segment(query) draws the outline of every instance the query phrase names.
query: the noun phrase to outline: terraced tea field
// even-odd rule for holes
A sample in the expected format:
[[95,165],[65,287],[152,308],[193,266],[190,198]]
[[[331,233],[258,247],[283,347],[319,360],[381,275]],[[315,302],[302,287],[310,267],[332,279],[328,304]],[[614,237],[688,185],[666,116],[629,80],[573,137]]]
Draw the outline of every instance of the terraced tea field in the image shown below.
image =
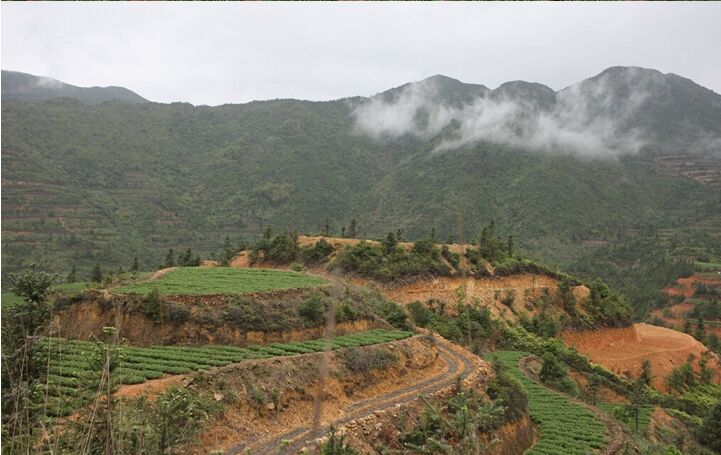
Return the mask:
[[501,351],[493,353],[490,357],[496,356],[523,385],[528,396],[528,407],[532,419],[540,424],[541,429],[540,440],[525,454],[530,455],[549,455],[553,454],[576,455],[584,455],[595,452],[606,446],[609,437],[605,425],[589,411],[582,406],[571,401],[567,397],[544,386],[526,376],[519,366],[519,360],[529,354],[515,351]]
[[219,294],[232,295],[254,292],[312,287],[326,284],[326,280],[296,272],[288,271],[257,269],[246,269],[223,267],[180,267],[169,271],[157,279],[122,286],[114,289],[115,293],[128,293],[147,294],[156,288],[161,295],[215,295]]
[[[288,356],[323,351],[326,340],[316,339],[307,341],[243,347],[217,345],[195,346],[153,346],[145,348],[122,346],[120,350],[120,363],[114,374],[118,384],[136,384],[160,377],[165,374],[184,374],[203,369],[235,363],[250,359],[261,359],[279,356]],[[49,338],[44,340],[43,348],[49,360],[48,381],[49,413],[53,415],[66,415],[85,403],[92,397],[100,373],[92,365],[100,360],[100,353],[95,343],[83,341]],[[372,345],[403,339],[413,334],[407,331],[377,329],[333,338],[332,349]]]

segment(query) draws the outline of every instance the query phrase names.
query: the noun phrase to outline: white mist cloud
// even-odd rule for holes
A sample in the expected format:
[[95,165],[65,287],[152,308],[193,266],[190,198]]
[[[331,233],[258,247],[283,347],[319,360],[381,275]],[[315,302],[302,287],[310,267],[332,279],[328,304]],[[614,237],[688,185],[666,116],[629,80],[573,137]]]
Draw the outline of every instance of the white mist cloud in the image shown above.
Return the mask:
[[587,156],[614,156],[625,153],[635,153],[645,144],[640,132],[627,127],[628,121],[649,95],[645,86],[622,98],[608,87],[608,77],[604,76],[569,88],[557,93],[551,105],[539,104],[521,95],[513,96],[490,92],[460,107],[444,104],[437,85],[433,79],[410,84],[392,101],[379,94],[354,108],[353,114],[357,132],[379,139],[399,137],[408,134],[427,140],[444,131],[436,151],[450,150],[481,141],[488,141],[536,150],[571,153]]

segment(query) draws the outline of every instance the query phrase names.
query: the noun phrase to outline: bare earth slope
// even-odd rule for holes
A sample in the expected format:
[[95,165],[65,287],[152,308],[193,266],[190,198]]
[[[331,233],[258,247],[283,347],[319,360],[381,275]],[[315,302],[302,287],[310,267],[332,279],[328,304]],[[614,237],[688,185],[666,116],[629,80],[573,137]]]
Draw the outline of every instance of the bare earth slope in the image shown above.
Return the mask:
[[[592,362],[599,364],[617,373],[639,377],[643,360],[648,359],[651,364],[653,379],[652,384],[657,390],[666,391],[665,378],[676,368],[685,362],[692,353],[697,361],[707,349],[704,345],[687,334],[666,328],[640,323],[631,327],[578,332],[567,332],[563,334],[564,342],[568,345],[575,346],[581,354],[587,355]],[[715,381],[721,381],[721,366],[717,359],[713,359],[709,367],[716,372]]]

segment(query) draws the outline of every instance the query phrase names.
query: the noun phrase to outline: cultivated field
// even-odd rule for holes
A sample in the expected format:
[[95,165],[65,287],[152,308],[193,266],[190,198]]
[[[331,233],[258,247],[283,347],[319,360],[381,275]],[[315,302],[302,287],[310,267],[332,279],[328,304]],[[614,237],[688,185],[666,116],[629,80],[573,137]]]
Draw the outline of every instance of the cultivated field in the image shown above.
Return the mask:
[[[317,339],[308,341],[244,347],[209,345],[197,347],[175,346],[155,346],[144,348],[122,346],[118,352],[118,366],[113,372],[118,384],[136,384],[159,378],[165,374],[184,374],[203,369],[237,363],[250,359],[259,359],[319,352],[325,349],[325,340]],[[48,359],[49,414],[65,415],[87,402],[97,392],[92,384],[99,379],[103,345],[90,342],[49,338],[44,341],[43,347]],[[332,349],[372,345],[407,338],[413,333],[406,331],[377,329],[338,337],[332,339]]]
[[609,437],[605,425],[588,410],[582,406],[573,402],[561,393],[553,391],[531,379],[519,367],[519,360],[529,354],[513,351],[499,351],[491,354],[499,359],[523,385],[528,397],[528,406],[530,414],[533,420],[541,424],[540,439],[526,454],[531,455],[539,455],[552,454],[585,455],[596,451],[606,446]]
[[147,294],[156,288],[161,295],[214,295],[221,294],[230,295],[275,290],[312,287],[326,284],[326,280],[296,272],[259,269],[240,269],[225,267],[179,267],[169,271],[156,279],[123,286],[113,289],[117,293],[128,293]]

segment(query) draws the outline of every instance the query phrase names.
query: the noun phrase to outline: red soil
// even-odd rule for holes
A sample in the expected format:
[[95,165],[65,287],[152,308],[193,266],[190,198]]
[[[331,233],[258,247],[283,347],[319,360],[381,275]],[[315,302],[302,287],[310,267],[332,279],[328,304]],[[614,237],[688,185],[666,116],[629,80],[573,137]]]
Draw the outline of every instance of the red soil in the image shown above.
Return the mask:
[[541,296],[546,290],[553,293],[557,286],[556,280],[547,276],[528,274],[522,274],[513,276],[494,278],[478,278],[438,277],[431,279],[417,281],[406,285],[384,285],[380,286],[385,295],[391,300],[402,305],[417,301],[425,302],[431,300],[446,303],[446,311],[453,312],[457,301],[457,289],[465,284],[467,302],[472,302],[477,299],[482,306],[488,306],[494,315],[513,320],[514,316],[510,308],[503,304],[501,300],[507,292],[511,291],[515,292],[514,308],[528,312],[533,313],[532,307],[525,307],[530,301]]
[[688,277],[677,279],[675,284],[666,288],[663,291],[669,296],[676,296],[693,297],[695,290],[695,284],[700,283],[711,285],[721,286],[721,278],[719,278],[694,274]]
[[[683,328],[686,319],[686,315],[694,309],[695,303],[682,303],[671,306],[667,309],[668,313],[664,309],[656,309],[650,312],[651,318],[657,318],[669,325],[679,330]],[[721,325],[710,324],[707,320],[704,326],[706,334],[715,333],[721,338]],[[696,330],[696,325],[692,323],[691,326],[692,330]],[[665,316],[664,313],[668,314],[669,312],[671,316]]]
[[[565,343],[576,347],[579,352],[589,357],[592,362],[599,364],[621,375],[629,375],[635,378],[639,376],[643,359],[649,359],[653,377],[652,384],[657,390],[666,391],[665,379],[673,369],[686,362],[690,354],[694,354],[696,361],[707,348],[689,335],[670,329],[644,324],[636,324],[632,327],[578,332],[565,332],[562,336]],[[714,382],[721,383],[721,364],[717,356],[713,356],[709,366],[715,373]],[[694,367],[698,368],[697,362]]]
[[178,375],[172,375],[165,377],[148,381],[140,384],[126,385],[119,387],[115,394],[115,397],[120,398],[134,398],[145,395],[151,398],[156,396],[172,386],[185,386],[187,382],[186,376]]

